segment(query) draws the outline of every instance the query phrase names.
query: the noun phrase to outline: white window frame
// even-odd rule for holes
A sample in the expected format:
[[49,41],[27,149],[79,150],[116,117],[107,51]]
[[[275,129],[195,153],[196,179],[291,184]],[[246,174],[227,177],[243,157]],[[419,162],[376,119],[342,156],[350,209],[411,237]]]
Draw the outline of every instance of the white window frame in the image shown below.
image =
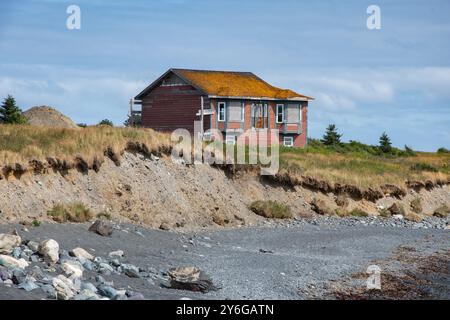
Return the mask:
[[[288,147],[293,147],[294,145],[294,137],[290,136],[284,136],[283,139],[283,146]],[[289,140],[292,142],[287,143],[287,140]]]
[[[276,123],[281,124],[279,123],[284,123],[285,118],[284,109],[284,104],[277,104],[276,107]],[[281,114],[282,120],[280,121],[278,120],[279,112],[279,108],[281,108]]]
[[[224,102],[218,102],[218,108],[217,112],[218,122],[225,122],[226,120],[226,103]],[[221,114],[220,109],[223,108],[223,119],[221,119]]]
[[241,122],[245,122],[245,102],[242,102],[241,118]]

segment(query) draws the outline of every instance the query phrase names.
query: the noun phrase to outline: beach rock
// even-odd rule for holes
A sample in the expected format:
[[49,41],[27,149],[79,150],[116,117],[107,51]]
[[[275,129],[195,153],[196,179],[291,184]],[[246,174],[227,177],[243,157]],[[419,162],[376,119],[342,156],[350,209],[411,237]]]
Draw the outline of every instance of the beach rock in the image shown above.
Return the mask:
[[13,282],[13,283],[17,285],[20,284],[25,281],[27,277],[27,273],[22,269],[14,269],[12,275],[11,279]]
[[61,267],[65,274],[71,278],[81,278],[83,274],[83,268],[78,262],[72,261],[64,261],[63,263],[62,261]]
[[52,283],[56,291],[56,298],[59,300],[68,300],[74,297],[76,289],[74,288],[73,283],[71,280],[62,275],[58,275],[57,277],[53,278]]
[[0,255],[0,265],[4,266],[11,269],[18,268],[24,269],[25,268],[29,266],[28,262],[23,259],[17,259],[7,255]]
[[95,293],[99,292],[98,291],[98,288],[97,290],[96,286],[89,282],[82,282],[80,288],[82,290],[89,290]]
[[23,282],[18,285],[18,288],[21,289],[22,289],[28,292],[38,288],[40,287],[33,281],[28,281],[30,280]]
[[140,277],[139,272],[139,268],[136,267],[136,266],[129,264],[122,264],[121,266],[124,274],[130,277],[134,278],[138,278]]
[[94,261],[94,256],[92,255],[84,249],[79,247],[77,247],[69,252],[70,255],[79,259],[83,259],[92,261],[93,259]]
[[111,266],[107,263],[105,263],[103,262],[99,264],[99,272],[103,274],[107,275],[111,274],[114,270],[112,266]]
[[197,268],[193,267],[181,267],[170,269],[168,273],[171,279],[170,282],[170,287],[176,289],[187,290],[206,293],[206,292],[218,289],[213,283],[211,278],[207,275],[201,270]]
[[101,284],[98,288],[98,290],[99,294],[103,296],[111,299],[115,297],[117,294],[117,290],[110,286]]
[[117,257],[121,258],[124,257],[124,252],[122,250],[118,250],[116,251],[110,252],[108,256],[111,258]]
[[0,234],[0,254],[11,254],[16,247],[20,246],[21,242],[21,237],[17,235],[11,234]]
[[40,243],[38,251],[43,257],[45,262],[49,264],[55,264],[59,259],[59,245],[56,241],[52,239],[48,239]]
[[103,220],[96,220],[91,226],[89,229],[89,231],[96,233],[102,236],[109,236],[112,234],[113,230],[113,228],[111,224]]
[[39,248],[39,243],[34,241],[29,241],[27,244],[27,246],[33,253],[38,252]]
[[52,285],[46,284],[40,287],[42,291],[47,295],[45,296],[49,299],[56,299],[56,292],[55,288]]
[[11,274],[8,270],[7,267],[1,266],[0,267],[0,280],[4,281],[9,279],[11,278]]

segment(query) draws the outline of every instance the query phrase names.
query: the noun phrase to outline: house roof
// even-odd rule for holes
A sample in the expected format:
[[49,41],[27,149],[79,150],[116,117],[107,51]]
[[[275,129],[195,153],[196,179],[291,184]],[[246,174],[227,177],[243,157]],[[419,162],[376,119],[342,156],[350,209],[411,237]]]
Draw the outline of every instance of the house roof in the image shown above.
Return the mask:
[[278,88],[269,84],[254,74],[250,72],[220,71],[199,70],[185,69],[170,69],[163,75],[138,95],[135,99],[140,99],[157,84],[169,73],[172,72],[185,81],[209,96],[237,98],[237,97],[286,100],[312,100],[313,98],[300,94],[289,89],[284,89]]

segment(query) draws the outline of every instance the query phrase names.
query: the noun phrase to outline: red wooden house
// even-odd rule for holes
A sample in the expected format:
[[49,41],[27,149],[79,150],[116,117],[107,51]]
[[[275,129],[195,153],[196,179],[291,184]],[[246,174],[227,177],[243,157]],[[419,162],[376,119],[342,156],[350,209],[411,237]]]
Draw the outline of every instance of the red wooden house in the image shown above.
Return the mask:
[[280,142],[286,146],[302,147],[306,145],[307,139],[307,118],[308,102],[314,98],[299,94],[291,90],[274,87],[252,73],[248,72],[236,72],[181,69],[170,69],[146,88],[134,98],[134,104],[142,104],[142,125],[161,131],[172,131],[178,128],[185,128],[192,132],[194,131],[194,122],[201,119],[203,108],[204,130],[211,128],[219,129],[226,137],[226,141],[234,141],[240,134],[249,129],[256,130],[266,128],[275,128],[280,130]]

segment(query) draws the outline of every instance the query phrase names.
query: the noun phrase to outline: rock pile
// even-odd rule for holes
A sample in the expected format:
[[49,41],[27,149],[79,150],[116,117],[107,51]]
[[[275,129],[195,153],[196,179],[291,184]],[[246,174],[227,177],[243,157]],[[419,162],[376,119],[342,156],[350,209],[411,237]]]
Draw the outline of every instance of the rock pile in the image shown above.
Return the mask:
[[[71,300],[132,300],[145,299],[142,294],[129,290],[115,287],[113,281],[107,281],[104,277],[115,275],[119,275],[130,278],[139,278],[151,285],[155,285],[155,281],[166,287],[204,292],[215,289],[211,279],[201,270],[194,268],[185,268],[171,269],[168,273],[159,271],[152,267],[142,268],[123,261],[127,255],[121,250],[111,251],[106,258],[96,256],[81,247],[74,248],[69,251],[60,248],[58,242],[52,239],[47,239],[39,243],[23,239],[17,234],[0,234],[0,265],[0,284],[28,291],[41,291],[48,299]],[[106,231],[110,230],[106,226]]]

